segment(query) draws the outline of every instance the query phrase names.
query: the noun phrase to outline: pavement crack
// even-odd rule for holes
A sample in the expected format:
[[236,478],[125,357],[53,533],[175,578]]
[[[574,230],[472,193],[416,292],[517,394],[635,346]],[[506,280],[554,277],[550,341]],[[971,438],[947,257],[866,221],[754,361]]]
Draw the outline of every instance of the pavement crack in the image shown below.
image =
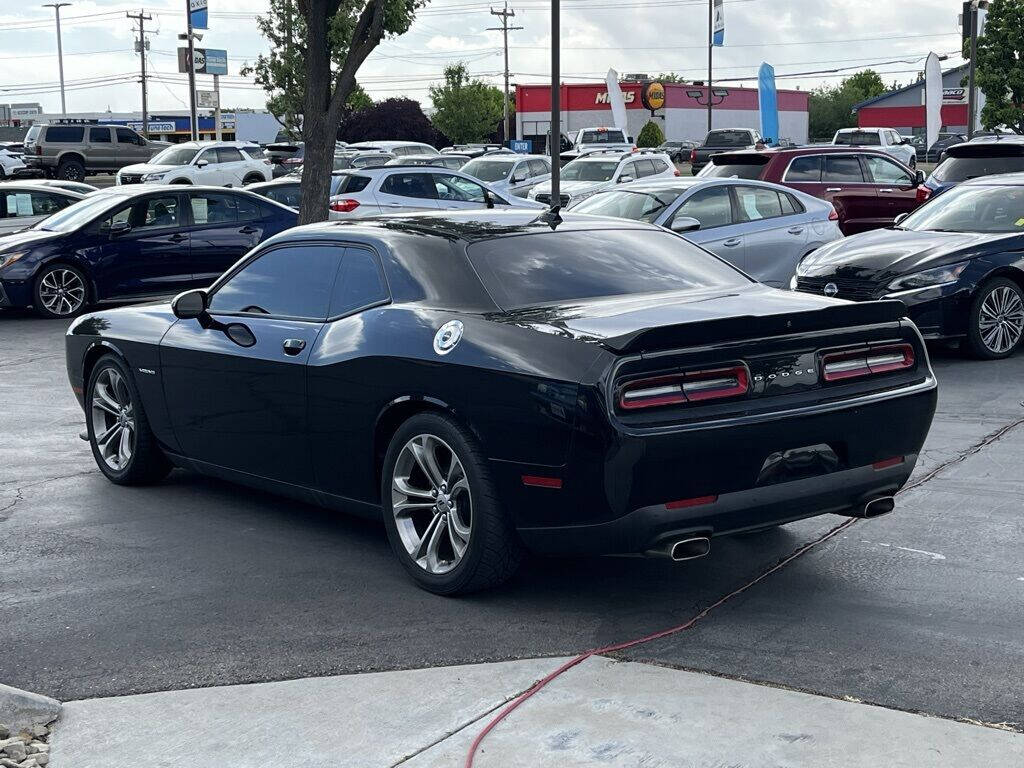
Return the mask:
[[0,522],[4,522],[9,519],[10,515],[9,512],[20,502],[24,500],[22,489],[20,488],[16,490],[13,500],[11,502],[0,508]]
[[[32,488],[52,482],[93,474],[98,470],[92,469],[67,474],[48,477],[25,483],[14,489],[14,495],[10,502],[0,508],[0,523],[5,522],[10,519],[12,511],[18,503],[24,501],[24,493],[26,489]],[[7,483],[0,483],[0,488],[7,487],[18,481],[12,481]]]

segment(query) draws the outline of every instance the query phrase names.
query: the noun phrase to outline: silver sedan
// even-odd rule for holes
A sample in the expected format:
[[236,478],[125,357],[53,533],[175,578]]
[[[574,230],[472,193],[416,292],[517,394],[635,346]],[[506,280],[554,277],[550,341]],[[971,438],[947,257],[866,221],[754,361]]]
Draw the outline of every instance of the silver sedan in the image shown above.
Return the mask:
[[758,280],[774,287],[787,288],[800,260],[818,247],[843,237],[835,210],[830,203],[783,186],[754,180],[697,177],[632,182],[597,194],[572,207],[573,212],[640,220],[661,225],[685,235],[687,239],[711,251]]

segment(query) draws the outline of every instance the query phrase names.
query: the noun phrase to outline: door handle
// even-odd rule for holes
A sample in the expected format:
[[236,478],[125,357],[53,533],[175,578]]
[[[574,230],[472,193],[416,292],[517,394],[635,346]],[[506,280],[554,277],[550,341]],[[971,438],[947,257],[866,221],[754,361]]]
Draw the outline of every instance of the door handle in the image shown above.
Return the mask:
[[891,188],[883,188],[878,190],[881,193],[892,193],[894,190]]
[[169,237],[170,242],[178,243],[183,241],[187,239],[186,235],[179,233],[175,233]]
[[256,228],[246,225],[238,231],[242,234],[254,234],[258,231]]
[[395,208],[399,208],[404,207],[400,204],[392,203],[387,203],[386,202],[385,207]]
[[787,230],[789,234],[798,235],[804,231],[803,227],[797,226],[793,226],[795,227],[791,227]]
[[735,247],[741,243],[741,239],[737,238],[732,238],[723,242],[723,246],[728,247]]
[[282,343],[283,350],[286,354],[294,356],[300,353],[306,345],[305,339],[292,339],[287,339]]
[[826,188],[825,192],[841,192],[843,188],[834,187],[833,187]]

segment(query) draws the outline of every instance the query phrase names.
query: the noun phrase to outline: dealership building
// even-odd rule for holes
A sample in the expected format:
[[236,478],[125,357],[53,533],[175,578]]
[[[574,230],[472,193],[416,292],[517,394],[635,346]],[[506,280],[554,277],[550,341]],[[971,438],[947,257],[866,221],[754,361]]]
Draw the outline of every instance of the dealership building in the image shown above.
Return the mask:
[[[893,128],[903,135],[924,134],[926,122],[925,101],[925,81],[922,79],[910,85],[889,92],[855,105],[852,110],[857,114],[859,127],[880,127]],[[968,118],[968,90],[961,85],[967,73],[967,64],[943,73],[943,101],[941,109],[942,125],[941,130],[956,133],[966,133]]]
[[[638,81],[619,82],[624,99],[627,115],[627,132],[635,138],[647,122],[652,120],[659,124],[668,140],[702,140],[707,130],[706,88],[699,86],[664,82],[664,104],[653,111],[645,107],[643,95],[649,83]],[[614,125],[605,82],[590,84],[562,84],[561,89],[561,132],[569,134],[583,128]],[[535,151],[542,151],[550,125],[550,85],[517,85],[515,97],[517,138],[533,140]],[[758,89],[726,86],[713,88],[718,93],[712,114],[714,128],[747,128],[760,130]],[[808,92],[796,90],[778,90],[779,138],[806,144],[809,130]]]

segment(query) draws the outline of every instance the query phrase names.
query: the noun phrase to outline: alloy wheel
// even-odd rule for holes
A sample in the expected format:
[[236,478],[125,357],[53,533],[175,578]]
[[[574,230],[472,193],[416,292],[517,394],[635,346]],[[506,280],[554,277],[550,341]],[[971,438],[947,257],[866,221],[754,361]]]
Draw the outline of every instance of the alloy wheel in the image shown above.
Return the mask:
[[1024,304],[1019,293],[1005,285],[1000,285],[992,290],[983,300],[978,317],[978,328],[981,339],[986,348],[994,354],[1004,354],[1016,346],[1024,332]]
[[136,426],[134,410],[128,386],[120,372],[115,367],[109,367],[100,372],[93,386],[91,402],[91,415],[94,440],[100,456],[109,468],[116,471],[122,471],[131,459],[135,448]]
[[63,268],[56,268],[47,273],[40,282],[39,293],[40,300],[46,310],[55,315],[63,316],[72,314],[81,308],[84,303],[86,291],[82,278],[76,272]]
[[460,459],[448,444],[434,435],[420,434],[408,441],[396,460],[391,483],[392,509],[398,534],[406,551],[419,567],[431,574],[443,574],[455,569],[467,551],[472,531],[472,502],[468,478]]

